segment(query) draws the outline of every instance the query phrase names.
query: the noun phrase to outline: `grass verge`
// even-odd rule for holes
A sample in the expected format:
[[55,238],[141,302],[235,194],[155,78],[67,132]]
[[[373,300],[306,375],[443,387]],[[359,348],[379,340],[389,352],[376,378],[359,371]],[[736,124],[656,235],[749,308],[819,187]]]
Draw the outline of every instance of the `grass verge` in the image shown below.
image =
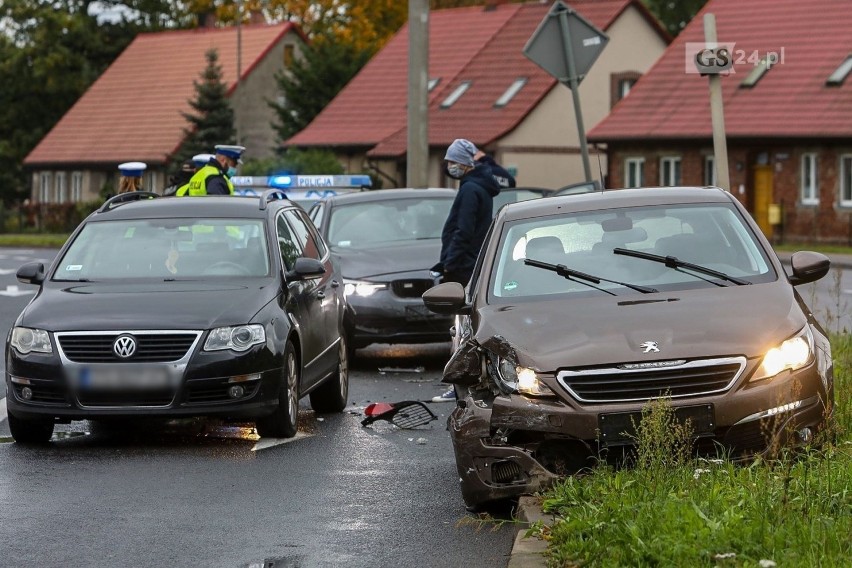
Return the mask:
[[[567,478],[544,496],[544,509],[558,518],[555,524],[540,533],[549,540],[548,563],[554,566],[774,566],[848,566],[852,555],[852,366],[852,336],[844,335],[832,338],[835,368],[837,444],[772,461],[758,460],[746,465],[735,465],[727,461],[683,460],[681,434],[666,434],[666,421],[671,418],[671,406],[651,407],[649,427],[637,430],[638,467],[616,470],[602,465],[586,476]],[[671,440],[668,446],[660,440]]]
[[0,234],[0,247],[29,247],[52,248],[59,248],[64,244],[69,235],[63,234],[21,233],[23,234]]

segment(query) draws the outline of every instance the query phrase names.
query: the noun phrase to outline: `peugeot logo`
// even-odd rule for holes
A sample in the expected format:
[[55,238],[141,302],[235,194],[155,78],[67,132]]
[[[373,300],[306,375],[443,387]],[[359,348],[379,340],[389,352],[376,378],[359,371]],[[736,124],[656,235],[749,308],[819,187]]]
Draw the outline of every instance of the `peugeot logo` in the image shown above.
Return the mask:
[[118,357],[126,359],[130,357],[135,353],[137,346],[136,340],[132,336],[126,335],[122,335],[116,339],[113,345],[113,351]]
[[660,351],[658,347],[657,342],[653,341],[646,341],[639,346],[643,351],[643,353],[657,353]]

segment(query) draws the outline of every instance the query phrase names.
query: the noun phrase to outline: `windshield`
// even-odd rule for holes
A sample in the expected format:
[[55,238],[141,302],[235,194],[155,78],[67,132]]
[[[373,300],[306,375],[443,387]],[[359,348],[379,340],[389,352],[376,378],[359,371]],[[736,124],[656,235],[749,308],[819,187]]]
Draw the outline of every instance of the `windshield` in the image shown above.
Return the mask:
[[637,293],[618,282],[654,288],[660,291],[699,288],[717,285],[691,273],[679,271],[646,259],[614,254],[615,247],[665,256],[670,256],[753,283],[771,281],[776,277],[764,252],[735,208],[717,203],[671,207],[656,206],[588,212],[561,216],[524,220],[506,225],[491,278],[491,298],[513,298],[560,294],[601,294],[581,283],[567,279],[554,272],[524,264],[525,258],[556,264],[602,278],[599,287],[622,295]]
[[138,220],[95,222],[86,224],[58,264],[53,280],[79,281],[136,278],[177,279],[201,279],[227,276],[260,277],[269,274],[269,262],[267,243],[261,219],[144,219]]
[[345,248],[365,248],[415,240],[432,239],[439,239],[453,201],[451,196],[440,198],[431,197],[417,198],[393,199],[352,204],[338,205],[331,209],[328,221],[328,241],[331,246]]
[[495,215],[503,205],[535,199],[543,197],[547,190],[533,189],[524,189],[511,188],[507,189],[502,189],[499,194],[493,198],[493,215]]

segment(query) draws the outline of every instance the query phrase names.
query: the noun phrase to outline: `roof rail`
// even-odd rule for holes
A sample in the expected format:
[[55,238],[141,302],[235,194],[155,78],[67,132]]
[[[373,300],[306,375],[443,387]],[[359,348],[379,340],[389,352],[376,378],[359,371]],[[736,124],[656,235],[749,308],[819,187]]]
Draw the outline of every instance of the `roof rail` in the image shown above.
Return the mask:
[[132,201],[136,201],[147,197],[147,199],[161,197],[157,193],[145,191],[134,191],[116,195],[109,199],[98,209],[98,213],[103,213],[111,210],[123,203]]
[[288,198],[285,192],[279,189],[267,189],[260,195],[259,200],[260,200],[259,207],[260,210],[265,210],[269,201],[276,200],[283,200]]

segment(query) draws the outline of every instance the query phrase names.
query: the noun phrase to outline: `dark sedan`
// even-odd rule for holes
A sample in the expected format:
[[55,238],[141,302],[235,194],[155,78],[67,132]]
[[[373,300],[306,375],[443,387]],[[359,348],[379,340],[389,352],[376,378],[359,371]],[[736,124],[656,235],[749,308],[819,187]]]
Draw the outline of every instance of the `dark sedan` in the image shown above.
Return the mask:
[[6,357],[9,427],[18,442],[45,442],[50,438],[56,421],[121,417],[215,416],[255,421],[260,436],[291,437],[297,432],[298,399],[308,394],[315,411],[340,412],[346,406],[348,389],[347,347],[342,332],[344,302],[340,276],[324,243],[302,209],[268,192],[259,198],[212,197],[156,200],[154,194],[122,194],[110,200],[78,227],[47,271],[42,264],[27,264],[18,271],[18,280],[40,286],[38,293],[17,319],[7,338]]
[[352,349],[375,343],[419,343],[448,341],[453,318],[432,313],[422,304],[421,295],[436,283],[429,269],[439,260],[441,247],[441,232],[456,193],[449,189],[392,189],[330,197],[315,205],[310,214],[340,264],[347,304],[345,328]]
[[485,243],[467,293],[456,283],[441,284],[424,294],[425,304],[439,313],[461,314],[457,349],[444,370],[444,381],[455,385],[459,403],[448,420],[464,499],[470,506],[543,489],[560,475],[580,469],[602,457],[629,450],[643,409],[651,400],[668,400],[679,418],[690,425],[698,451],[743,457],[783,446],[809,445],[826,426],[833,413],[832,357],[829,341],[794,286],[820,279],[830,270],[827,257],[813,252],[796,252],[789,277],[753,219],[732,194],[714,188],[654,188],[620,190],[551,198],[509,205],[501,210]]

